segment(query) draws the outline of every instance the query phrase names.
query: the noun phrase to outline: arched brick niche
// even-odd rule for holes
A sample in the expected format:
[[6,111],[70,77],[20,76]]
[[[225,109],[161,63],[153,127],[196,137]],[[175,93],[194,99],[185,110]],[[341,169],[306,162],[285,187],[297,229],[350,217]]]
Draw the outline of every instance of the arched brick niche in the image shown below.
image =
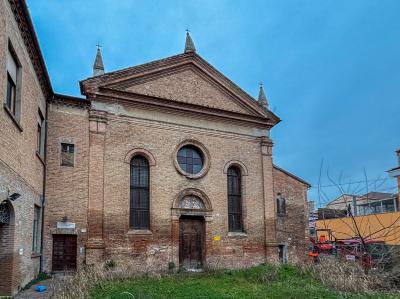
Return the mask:
[[15,254],[14,249],[14,235],[15,225],[14,210],[12,204],[8,201],[1,203],[0,207],[2,216],[1,215],[2,220],[0,224],[0,259],[1,263],[0,280],[0,296],[5,295],[3,296],[12,294],[14,285],[13,280],[14,275],[13,274]]
[[245,164],[238,160],[232,160],[228,162],[227,162],[224,167],[223,173],[226,174],[227,174],[229,168],[233,166],[235,166],[239,168],[242,176],[247,176],[249,174],[246,166],[245,165]]
[[149,151],[145,149],[141,148],[135,148],[133,149],[132,149],[125,155],[124,162],[129,163],[130,163],[133,157],[139,155],[143,156],[148,160],[149,164],[149,166],[154,166],[156,165],[156,161],[152,153]]
[[180,217],[182,215],[202,216],[207,217],[211,216],[212,212],[212,207],[211,202],[206,194],[202,191],[198,189],[193,188],[189,188],[180,192],[175,198],[173,202],[172,209],[172,216]]

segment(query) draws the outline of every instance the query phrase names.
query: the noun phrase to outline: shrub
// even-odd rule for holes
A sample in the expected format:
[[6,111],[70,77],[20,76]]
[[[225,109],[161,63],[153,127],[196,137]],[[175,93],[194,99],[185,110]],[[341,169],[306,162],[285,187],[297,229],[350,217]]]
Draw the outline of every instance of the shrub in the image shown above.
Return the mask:
[[307,267],[314,273],[314,276],[327,286],[338,290],[350,292],[361,292],[365,293],[373,291],[395,291],[400,289],[400,268],[395,267],[390,271],[386,271],[375,269],[371,269],[370,271],[366,271],[359,263],[354,262],[342,261],[335,259],[326,259]]

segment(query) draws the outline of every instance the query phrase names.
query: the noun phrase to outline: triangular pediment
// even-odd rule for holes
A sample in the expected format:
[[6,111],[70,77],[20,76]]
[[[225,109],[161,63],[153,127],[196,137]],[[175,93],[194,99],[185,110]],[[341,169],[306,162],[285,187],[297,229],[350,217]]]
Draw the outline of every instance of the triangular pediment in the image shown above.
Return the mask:
[[209,78],[203,74],[193,66],[189,66],[181,69],[170,72],[164,72],[155,77],[143,78],[118,87],[122,91],[131,92],[175,101],[179,102],[192,104],[240,113],[248,114],[252,112],[243,104],[236,100]]
[[160,60],[91,78],[80,82],[83,94],[97,94],[103,90],[120,92],[127,96],[132,95],[132,100],[137,96],[145,96],[177,103],[184,103],[181,105],[192,105],[209,109],[214,109],[231,112],[268,119],[274,123],[280,121],[273,113],[263,110],[254,99],[196,54],[182,54]]

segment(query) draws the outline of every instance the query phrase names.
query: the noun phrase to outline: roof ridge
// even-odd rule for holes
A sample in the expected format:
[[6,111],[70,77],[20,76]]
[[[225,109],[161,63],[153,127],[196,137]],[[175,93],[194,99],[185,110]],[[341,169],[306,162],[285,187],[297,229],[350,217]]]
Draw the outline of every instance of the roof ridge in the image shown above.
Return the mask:
[[104,74],[96,76],[97,77],[87,77],[87,78],[80,81],[81,82],[90,81],[88,80],[97,79],[111,77],[130,70],[146,68],[146,67],[173,60],[177,59],[181,57],[188,57],[193,56],[194,53],[181,53],[175,55],[155,60],[132,66],[127,67],[117,70],[109,72],[105,72]]

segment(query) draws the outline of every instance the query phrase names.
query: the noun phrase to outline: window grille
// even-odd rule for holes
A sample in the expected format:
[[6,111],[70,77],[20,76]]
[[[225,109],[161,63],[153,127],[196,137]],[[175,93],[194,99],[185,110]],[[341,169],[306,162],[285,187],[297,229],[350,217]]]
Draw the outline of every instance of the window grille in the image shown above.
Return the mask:
[[149,164],[146,158],[139,156],[135,156],[131,161],[130,201],[130,227],[134,229],[149,229]]
[[229,231],[234,232],[239,232],[243,231],[242,208],[242,196],[241,175],[240,170],[236,167],[230,167],[227,172],[228,184],[228,217]]

